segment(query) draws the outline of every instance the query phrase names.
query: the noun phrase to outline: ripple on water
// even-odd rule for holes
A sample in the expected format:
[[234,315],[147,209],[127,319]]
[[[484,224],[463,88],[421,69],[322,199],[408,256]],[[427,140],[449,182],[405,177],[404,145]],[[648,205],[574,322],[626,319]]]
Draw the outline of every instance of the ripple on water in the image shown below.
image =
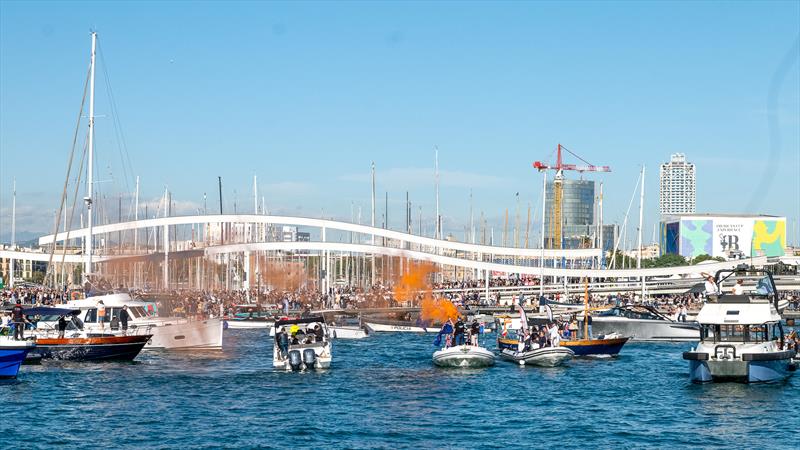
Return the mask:
[[558,446],[563,447],[730,446],[764,447],[764,443],[789,444],[790,431],[800,426],[793,411],[799,399],[796,379],[778,385],[750,386],[733,384],[695,385],[688,382],[686,366],[680,356],[687,344],[627,344],[619,358],[574,360],[567,367],[553,368],[520,367],[499,359],[495,367],[480,370],[442,369],[431,365],[431,335],[384,334],[357,341],[335,341],[333,369],[324,372],[290,373],[272,371],[270,342],[265,330],[228,330],[224,352],[176,352],[146,351],[132,364],[77,364],[65,362],[24,367],[18,380],[0,384],[7,408],[3,420],[5,442],[27,448],[78,447],[154,448],[287,447],[370,447]]

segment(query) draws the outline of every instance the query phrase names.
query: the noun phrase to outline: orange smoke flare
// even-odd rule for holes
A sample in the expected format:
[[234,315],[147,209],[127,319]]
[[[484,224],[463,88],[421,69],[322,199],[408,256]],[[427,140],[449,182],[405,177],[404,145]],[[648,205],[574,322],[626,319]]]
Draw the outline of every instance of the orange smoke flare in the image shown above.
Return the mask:
[[431,275],[436,272],[436,266],[431,263],[410,263],[408,272],[402,275],[395,284],[394,292],[394,298],[400,302],[412,301],[421,307],[421,319],[439,323],[444,322],[448,319],[455,319],[459,316],[457,308],[448,299],[437,299],[432,296]]
[[450,319],[456,320],[459,315],[458,310],[453,303],[446,299],[435,299],[427,295],[421,302],[421,318],[424,320],[431,321],[435,323],[442,323]]

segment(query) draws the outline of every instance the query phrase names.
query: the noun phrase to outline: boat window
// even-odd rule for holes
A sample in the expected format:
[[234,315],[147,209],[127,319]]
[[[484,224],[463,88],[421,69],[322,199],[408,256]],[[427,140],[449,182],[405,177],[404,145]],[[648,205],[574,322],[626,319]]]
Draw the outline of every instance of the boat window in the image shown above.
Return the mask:
[[719,342],[745,342],[745,329],[748,327],[745,325],[721,325],[720,328]]
[[93,323],[97,322],[97,310],[96,308],[92,308],[87,310],[85,316],[83,320],[84,323]]
[[620,316],[620,309],[616,308],[612,308],[612,309],[605,311],[598,315],[603,316]]
[[702,325],[701,328],[701,341],[703,341],[714,335],[713,334],[712,325]]
[[782,336],[781,335],[781,331],[778,326],[774,325],[770,325],[769,328],[771,328],[771,336],[772,340],[780,340]]
[[111,308],[106,308],[106,313],[107,315],[106,320],[109,321],[113,320],[115,318],[119,318],[119,312],[121,308],[115,307]]
[[129,307],[129,311],[135,319],[136,318],[141,318],[146,317],[146,314],[143,307],[139,306],[135,306],[133,307]]

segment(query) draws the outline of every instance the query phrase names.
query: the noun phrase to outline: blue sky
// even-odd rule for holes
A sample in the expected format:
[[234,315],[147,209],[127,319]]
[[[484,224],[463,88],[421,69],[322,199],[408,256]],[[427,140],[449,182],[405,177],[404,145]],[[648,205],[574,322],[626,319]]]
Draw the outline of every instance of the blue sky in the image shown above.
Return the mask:
[[[800,76],[798,72],[800,2],[518,2],[188,3],[144,2],[140,3],[0,2],[0,238],[10,232],[11,178],[17,176],[18,231],[49,232],[66,172],[66,164],[88,64],[90,27],[98,30],[101,58],[98,62],[96,178],[103,195],[114,198],[133,189],[133,176],[141,176],[142,199],[155,202],[168,185],[181,213],[202,208],[204,191],[216,206],[216,176],[223,176],[226,211],[233,211],[234,189],[238,211],[253,210],[252,177],[258,175],[261,194],[271,212],[350,219],[351,205],[360,206],[365,222],[369,215],[369,166],[374,160],[378,169],[379,217],[383,212],[383,195],[388,190],[390,225],[401,228],[407,189],[416,215],[420,205],[429,229],[433,225],[433,146],[439,146],[445,227],[462,238],[472,188],[476,217],[482,210],[499,231],[505,207],[514,212],[516,192],[538,212],[542,177],[530,166],[534,160],[550,159],[559,141],[594,164],[611,165],[613,173],[592,177],[605,182],[605,222],[621,222],[642,164],[647,168],[646,240],[658,218],[658,164],[680,151],[698,166],[698,212],[775,214],[789,217],[789,233],[793,235],[800,212]],[[132,167],[123,164],[119,148],[125,143]],[[117,114],[113,116],[107,84],[113,91]],[[124,141],[116,138],[115,117],[121,125]]]

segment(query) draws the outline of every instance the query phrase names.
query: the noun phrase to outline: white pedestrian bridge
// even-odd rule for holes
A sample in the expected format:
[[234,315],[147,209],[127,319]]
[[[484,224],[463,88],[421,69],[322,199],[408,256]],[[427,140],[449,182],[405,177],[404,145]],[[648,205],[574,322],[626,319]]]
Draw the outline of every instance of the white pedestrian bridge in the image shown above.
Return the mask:
[[[228,214],[163,217],[95,226],[92,231],[94,272],[116,276],[120,282],[130,285],[142,284],[143,280],[162,288],[179,287],[204,287],[246,288],[259,284],[274,261],[302,263],[309,269],[307,275],[318,280],[317,287],[323,289],[342,281],[366,284],[401,273],[409,267],[408,261],[425,261],[439,266],[443,279],[481,279],[510,274],[555,280],[604,279],[631,280],[676,277],[697,277],[702,272],[713,273],[717,270],[737,266],[741,260],[691,266],[645,269],[602,269],[600,249],[534,249],[476,244],[421,236],[393,230],[334,220],[291,216]],[[88,260],[85,254],[61,254],[65,240],[77,247],[90,235],[86,227],[39,238],[39,245],[46,250],[56,242],[53,264],[83,264]],[[284,242],[280,233],[283,226],[297,227],[311,232],[312,239],[307,242]],[[50,261],[50,253],[0,251],[0,258]],[[745,260],[754,265],[767,264],[766,257]],[[210,267],[221,267],[222,275],[208,272]]]

